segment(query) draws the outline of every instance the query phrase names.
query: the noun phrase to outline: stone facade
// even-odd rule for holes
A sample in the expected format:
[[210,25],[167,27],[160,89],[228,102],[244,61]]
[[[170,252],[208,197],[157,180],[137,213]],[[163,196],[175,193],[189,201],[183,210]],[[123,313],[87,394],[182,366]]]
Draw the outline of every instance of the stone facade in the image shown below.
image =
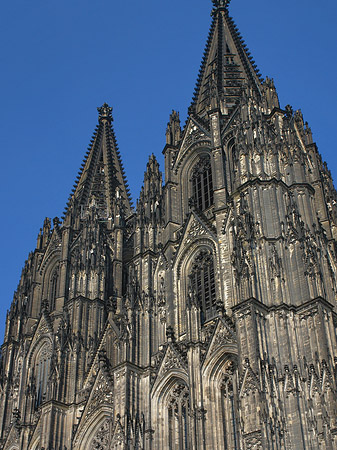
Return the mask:
[[37,247],[28,257],[8,315],[2,353],[0,388],[0,448],[7,450],[168,449],[174,450],[337,449],[336,396],[337,362],[336,328],[337,253],[337,196],[328,170],[312,140],[311,132],[300,111],[280,107],[272,79],[262,80],[228,11],[228,0],[213,0],[212,22],[198,81],[185,127],[181,129],[178,112],[172,112],[167,128],[165,154],[165,185],[155,157],[149,159],[139,200],[133,210],[112,125],[111,108],[105,103],[99,110],[99,120],[62,219],[46,219],[38,236]]

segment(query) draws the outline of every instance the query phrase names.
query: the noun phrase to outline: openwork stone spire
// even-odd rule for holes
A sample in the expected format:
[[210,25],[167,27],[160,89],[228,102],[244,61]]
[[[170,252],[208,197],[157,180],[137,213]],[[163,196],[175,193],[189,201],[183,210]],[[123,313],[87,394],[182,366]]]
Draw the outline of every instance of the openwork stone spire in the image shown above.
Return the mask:
[[229,116],[238,103],[246,86],[250,86],[254,91],[257,96],[261,96],[262,88],[262,80],[255,64],[233,20],[228,13],[228,6],[231,0],[213,0],[212,22],[193,98],[190,112],[197,115],[202,118],[206,118],[208,111],[219,107],[223,114]]
[[127,183],[115,135],[112,124],[113,119],[112,114],[113,108],[106,103],[97,108],[99,115],[99,123],[93,135],[87,152],[77,176],[75,183],[64,213],[64,218],[69,211],[76,215],[80,211],[82,219],[93,204],[99,212],[99,217],[109,217],[114,214],[116,198],[121,198],[124,204],[125,215],[129,215],[131,211],[131,200]]

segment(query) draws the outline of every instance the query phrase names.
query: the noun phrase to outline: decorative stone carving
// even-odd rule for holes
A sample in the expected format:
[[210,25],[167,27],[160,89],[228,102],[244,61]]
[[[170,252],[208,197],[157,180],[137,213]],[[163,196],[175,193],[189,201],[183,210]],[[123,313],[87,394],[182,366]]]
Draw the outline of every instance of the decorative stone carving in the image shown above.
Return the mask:
[[282,265],[282,261],[277,251],[275,244],[274,243],[271,247],[271,255],[269,259],[269,267],[273,278],[280,278],[282,273],[283,268]]
[[98,430],[89,447],[89,450],[108,450],[112,449],[111,443],[112,425],[112,420],[110,419],[106,419],[102,425]]
[[194,219],[189,228],[187,236],[185,239],[185,244],[189,244],[196,239],[201,236],[208,234],[207,229],[205,229],[205,227],[201,225],[202,224],[195,219]]
[[93,413],[97,411],[102,404],[109,404],[112,408],[114,400],[113,395],[110,387],[102,376],[97,383],[95,389],[90,398],[89,402],[89,406],[87,412],[88,417]]
[[244,436],[245,445],[245,449],[248,450],[261,450],[263,449],[262,442],[262,435],[261,431],[255,431]]
[[180,368],[181,369],[185,369],[180,357],[171,347],[169,347],[162,364],[162,368],[160,372],[161,372],[162,375],[172,369],[176,369]]

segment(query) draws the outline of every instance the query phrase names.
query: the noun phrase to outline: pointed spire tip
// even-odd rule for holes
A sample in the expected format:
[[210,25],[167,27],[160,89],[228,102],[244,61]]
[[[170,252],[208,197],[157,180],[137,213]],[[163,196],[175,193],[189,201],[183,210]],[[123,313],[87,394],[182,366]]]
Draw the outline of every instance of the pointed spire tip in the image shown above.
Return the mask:
[[111,121],[113,120],[112,116],[112,112],[113,108],[111,107],[106,103],[105,102],[102,106],[97,108],[99,115],[99,121],[104,120],[104,119],[107,120]]
[[213,4],[215,8],[227,8],[230,3],[231,0],[212,0]]

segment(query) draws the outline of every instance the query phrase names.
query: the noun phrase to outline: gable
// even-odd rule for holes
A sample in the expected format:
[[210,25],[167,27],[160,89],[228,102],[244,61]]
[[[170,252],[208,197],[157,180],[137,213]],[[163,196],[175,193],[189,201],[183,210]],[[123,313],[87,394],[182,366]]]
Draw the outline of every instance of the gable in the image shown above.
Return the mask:
[[206,147],[210,148],[212,146],[212,142],[210,132],[193,118],[189,118],[188,123],[185,129],[184,135],[177,155],[173,167],[176,173],[188,154],[190,154],[193,149],[197,147]]
[[213,359],[218,357],[219,354],[228,353],[237,353],[237,341],[235,333],[226,322],[223,318],[219,319],[212,336],[209,342],[208,350],[206,352],[204,363],[204,367],[208,365]]
[[201,240],[208,240],[211,246],[215,249],[215,244],[217,240],[216,232],[206,219],[201,218],[195,211],[192,211],[188,220],[183,230],[180,242],[175,255],[175,264],[178,264],[178,272],[180,267],[182,260],[184,256],[193,245],[195,243]]
[[47,342],[51,345],[53,340],[53,330],[51,324],[48,319],[46,314],[43,312],[35,330],[33,338],[31,342],[30,347],[28,359],[29,363],[34,354],[36,350],[40,345],[42,341]]
[[174,343],[169,343],[158,367],[158,371],[153,384],[154,391],[160,383],[169,373],[183,375],[181,374],[187,375],[187,361],[184,360],[183,355],[179,352]]

